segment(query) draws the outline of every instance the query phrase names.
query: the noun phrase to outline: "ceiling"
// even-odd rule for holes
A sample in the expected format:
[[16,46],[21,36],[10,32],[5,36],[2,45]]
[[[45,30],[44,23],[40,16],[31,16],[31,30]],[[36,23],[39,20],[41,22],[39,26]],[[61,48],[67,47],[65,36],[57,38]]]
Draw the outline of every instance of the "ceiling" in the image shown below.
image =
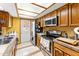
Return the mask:
[[55,3],[17,3],[17,8],[19,17],[25,18],[29,18],[33,19],[39,15],[41,13],[46,10],[53,4]]
[[65,5],[66,4],[68,3],[56,3],[49,8],[40,14],[34,19],[36,19],[40,17],[49,13]]
[[9,12],[11,16],[15,17],[19,17],[18,16],[22,18],[35,19],[36,19],[46,14],[47,14],[52,11],[56,10],[56,9],[61,7],[62,6],[66,4],[67,3],[16,3],[18,4],[12,3],[0,3],[0,10],[8,11]]
[[13,3],[0,3],[0,10],[6,11],[9,12],[11,16],[16,17],[17,17],[17,13],[15,4]]

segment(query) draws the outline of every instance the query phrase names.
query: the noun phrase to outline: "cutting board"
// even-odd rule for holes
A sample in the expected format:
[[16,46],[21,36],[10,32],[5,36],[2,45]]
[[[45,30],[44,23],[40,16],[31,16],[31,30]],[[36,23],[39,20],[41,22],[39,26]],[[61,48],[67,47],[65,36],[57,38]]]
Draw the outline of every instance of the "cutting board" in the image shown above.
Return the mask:
[[73,45],[77,45],[79,42],[79,40],[75,40],[66,38],[57,38],[57,40],[67,43]]

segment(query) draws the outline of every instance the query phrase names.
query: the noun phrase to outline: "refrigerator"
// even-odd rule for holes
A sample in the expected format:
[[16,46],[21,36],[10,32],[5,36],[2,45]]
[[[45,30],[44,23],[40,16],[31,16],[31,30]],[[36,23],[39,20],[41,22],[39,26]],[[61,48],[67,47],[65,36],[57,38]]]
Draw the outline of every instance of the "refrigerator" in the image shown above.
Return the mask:
[[35,22],[36,21],[32,22],[32,35],[31,33],[32,37],[31,39],[33,40],[31,40],[33,45],[35,46],[36,45],[35,34]]
[[43,31],[43,28],[39,26],[39,25],[34,22],[36,21],[32,22],[32,35],[31,33],[32,37],[32,42],[35,47],[37,43],[37,33],[39,33]]

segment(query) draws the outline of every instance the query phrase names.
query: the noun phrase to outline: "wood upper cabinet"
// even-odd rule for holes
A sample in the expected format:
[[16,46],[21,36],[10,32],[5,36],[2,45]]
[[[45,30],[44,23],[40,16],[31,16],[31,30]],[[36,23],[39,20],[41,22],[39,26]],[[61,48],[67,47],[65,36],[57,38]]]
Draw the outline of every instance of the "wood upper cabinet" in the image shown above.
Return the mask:
[[72,26],[79,26],[79,3],[71,3],[73,4],[69,4],[69,25]]
[[59,22],[58,20],[59,24],[58,26],[79,26],[79,3],[69,3],[71,4],[67,4],[54,11],[49,13],[50,14],[44,15],[45,16],[41,17],[41,20],[40,18],[42,25],[41,23],[41,27],[44,27],[45,26],[45,22],[46,18],[48,18],[53,17],[58,15],[58,18]]
[[7,27],[8,27],[9,23],[9,13],[8,12],[4,12],[3,14],[4,26]]
[[12,18],[8,12],[4,11],[0,11],[0,27],[11,27],[12,25]]
[[8,21],[9,19],[9,13],[4,11],[0,11],[0,27],[7,27],[9,23]]
[[41,18],[40,18],[35,21],[37,24],[37,25],[41,26]]
[[3,17],[2,15],[3,15],[1,11],[0,13],[0,28],[2,26],[2,22],[1,24]]
[[44,27],[43,17],[40,18],[41,22],[41,27]]
[[58,10],[58,14],[59,26],[68,26],[68,22],[69,18],[68,17],[69,9],[68,8],[68,4],[64,6],[59,9]]
[[57,16],[57,10],[54,11],[50,13],[50,17],[54,17]]
[[40,26],[43,27],[44,27],[44,21],[42,16],[40,19]]
[[13,25],[13,17],[9,15],[9,19],[8,24],[9,22],[8,27],[12,27]]

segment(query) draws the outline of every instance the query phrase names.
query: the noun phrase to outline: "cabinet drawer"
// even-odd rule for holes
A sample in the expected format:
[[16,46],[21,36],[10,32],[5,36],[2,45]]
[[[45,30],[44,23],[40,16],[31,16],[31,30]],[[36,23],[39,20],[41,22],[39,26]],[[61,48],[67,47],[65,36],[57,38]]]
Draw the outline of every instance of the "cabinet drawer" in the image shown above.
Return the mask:
[[65,47],[59,44],[55,43],[54,42],[54,47],[58,48],[59,49],[68,54],[72,56],[79,56],[79,53],[75,51]]
[[63,56],[63,52],[60,50],[56,48],[54,48],[54,56]]

